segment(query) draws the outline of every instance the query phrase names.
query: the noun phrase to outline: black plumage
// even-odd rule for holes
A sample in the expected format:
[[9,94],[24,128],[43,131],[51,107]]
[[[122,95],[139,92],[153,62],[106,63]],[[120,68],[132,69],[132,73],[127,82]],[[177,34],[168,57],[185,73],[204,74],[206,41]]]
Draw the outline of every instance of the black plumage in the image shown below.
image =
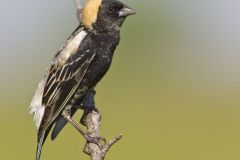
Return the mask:
[[[82,22],[73,33],[69,39],[59,52],[55,56],[51,65],[46,74],[43,89],[42,96],[33,98],[41,98],[41,107],[37,108],[35,112],[35,117],[38,113],[38,110],[44,108],[44,112],[42,116],[38,130],[38,146],[36,159],[39,160],[41,152],[42,146],[52,127],[56,123],[55,127],[52,134],[52,139],[54,139],[67,122],[62,116],[62,112],[67,109],[71,111],[70,116],[76,112],[76,106],[80,106],[84,101],[94,103],[90,92],[106,73],[111,65],[113,54],[120,40],[120,28],[127,16],[134,13],[131,9],[119,1],[111,0],[102,0],[97,13],[97,18],[95,22],[93,22],[91,27],[87,26]],[[89,94],[90,96],[85,96]]]

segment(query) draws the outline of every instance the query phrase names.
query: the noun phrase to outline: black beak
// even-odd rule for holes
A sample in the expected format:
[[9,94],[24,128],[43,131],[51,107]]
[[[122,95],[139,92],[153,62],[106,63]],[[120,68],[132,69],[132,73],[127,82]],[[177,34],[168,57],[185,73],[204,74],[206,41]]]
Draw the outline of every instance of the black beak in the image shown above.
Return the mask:
[[126,17],[132,15],[137,13],[132,9],[128,7],[125,7],[119,11],[119,17]]

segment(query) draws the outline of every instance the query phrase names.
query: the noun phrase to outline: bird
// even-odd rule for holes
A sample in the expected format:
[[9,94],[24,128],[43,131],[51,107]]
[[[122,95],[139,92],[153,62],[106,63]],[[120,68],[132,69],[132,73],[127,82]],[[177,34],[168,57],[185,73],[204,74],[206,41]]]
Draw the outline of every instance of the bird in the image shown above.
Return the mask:
[[[68,122],[74,126],[83,136],[87,141],[95,143],[102,137],[92,137],[85,133],[71,117],[80,108],[85,111],[92,110],[97,110],[94,101],[95,90],[94,88],[107,72],[111,64],[115,49],[116,49],[120,41],[120,29],[127,17],[131,15],[135,14],[134,10],[118,0],[88,0],[83,9],[81,15],[81,20],[78,26],[58,52],[54,56],[42,79],[38,85],[30,105],[30,113],[33,114],[37,129],[37,143],[36,160],[40,160],[42,148],[45,141],[52,128],[53,128],[51,139],[55,139],[58,134],[64,126]],[[84,106],[82,108],[78,106]]]

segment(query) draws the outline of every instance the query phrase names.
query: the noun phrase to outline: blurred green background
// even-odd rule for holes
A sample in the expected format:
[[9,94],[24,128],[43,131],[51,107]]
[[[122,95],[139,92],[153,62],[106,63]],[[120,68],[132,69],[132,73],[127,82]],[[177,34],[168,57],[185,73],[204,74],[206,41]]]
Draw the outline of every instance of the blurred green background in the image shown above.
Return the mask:
[[[240,97],[240,9],[240,1],[232,0],[155,0],[151,1],[135,0],[124,0],[127,4],[136,10],[137,14],[127,20],[122,29],[122,40],[116,52],[111,69],[97,88],[96,102],[103,116],[101,134],[109,139],[119,133],[124,133],[124,139],[118,143],[111,149],[106,158],[118,160],[127,159],[202,160],[240,160]],[[0,7],[0,58],[1,88],[0,117],[0,159],[13,160],[19,159],[26,160],[31,160],[35,159],[36,139],[36,131],[32,118],[28,113],[28,107],[37,85],[52,57],[61,46],[77,25],[73,1],[46,0],[36,1],[0,0]],[[84,142],[83,138],[69,124],[54,142],[48,139],[43,148],[42,159],[57,159],[86,160],[90,158],[82,153]],[[82,113],[80,110],[74,118],[79,119]]]

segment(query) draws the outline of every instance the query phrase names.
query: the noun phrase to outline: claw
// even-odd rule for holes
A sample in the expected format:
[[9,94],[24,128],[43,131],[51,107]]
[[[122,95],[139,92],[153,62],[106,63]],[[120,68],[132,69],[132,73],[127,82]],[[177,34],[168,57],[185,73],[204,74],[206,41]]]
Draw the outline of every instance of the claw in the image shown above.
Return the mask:
[[[91,143],[96,144],[99,148],[103,148],[101,147],[104,146],[106,143],[106,139],[103,137],[91,137],[90,135],[86,134],[85,133],[84,137],[88,143]],[[101,141],[105,142],[103,143],[105,144],[101,145]]]

